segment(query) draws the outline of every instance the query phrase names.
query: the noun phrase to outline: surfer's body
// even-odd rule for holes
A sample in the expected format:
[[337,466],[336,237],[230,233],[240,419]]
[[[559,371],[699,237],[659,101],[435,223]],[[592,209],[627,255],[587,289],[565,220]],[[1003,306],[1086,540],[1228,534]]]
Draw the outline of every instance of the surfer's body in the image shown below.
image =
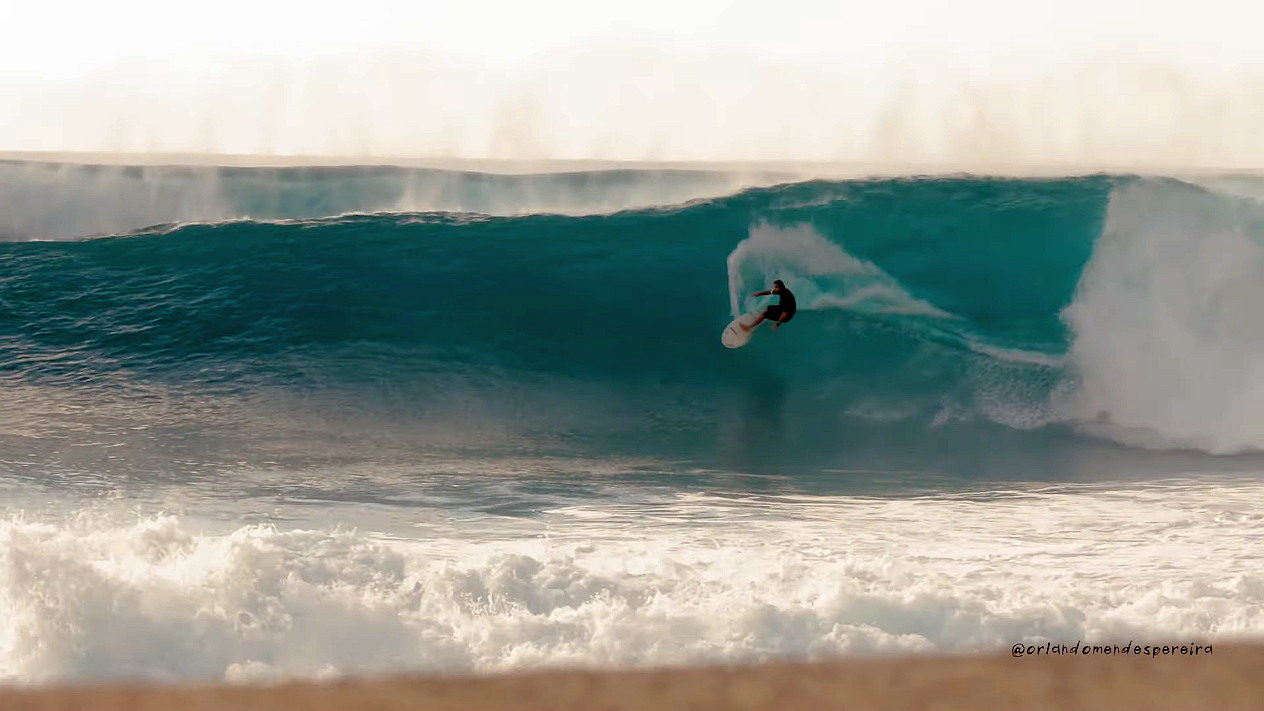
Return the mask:
[[772,320],[774,332],[780,325],[789,321],[794,315],[797,309],[797,304],[794,296],[785,286],[781,280],[775,280],[772,289],[764,291],[754,292],[752,296],[776,295],[780,297],[779,304],[770,304],[759,317],[748,326],[742,326],[745,330],[750,331],[757,327],[765,320]]

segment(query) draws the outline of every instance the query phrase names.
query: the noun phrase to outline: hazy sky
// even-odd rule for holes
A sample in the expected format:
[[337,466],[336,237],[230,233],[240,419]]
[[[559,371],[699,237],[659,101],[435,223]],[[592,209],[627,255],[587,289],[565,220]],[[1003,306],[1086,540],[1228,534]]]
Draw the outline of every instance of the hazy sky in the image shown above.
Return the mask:
[[1008,0],[878,0],[834,3],[805,0],[641,0],[619,4],[567,0],[462,2],[234,0],[194,4],[155,0],[0,2],[0,149],[160,151],[572,158],[910,160],[1081,160],[1105,152],[1115,159],[1168,159],[1186,163],[1263,162],[1261,78],[1264,74],[1264,3],[1244,0],[1063,0],[1055,4]]
[[213,3],[174,3],[167,0],[115,0],[111,2],[2,0],[0,16],[8,30],[0,47],[0,59],[10,72],[33,77],[63,77],[127,57],[183,61],[233,54],[261,53],[300,58],[390,47],[433,50],[449,56],[504,65],[522,62],[543,51],[592,38],[654,38],[690,47],[730,45],[790,57],[811,53],[895,55],[944,48],[973,58],[1018,53],[1076,54],[1087,49],[1196,54],[1185,58],[1261,62],[1259,35],[1264,4],[1250,0],[1061,0],[1055,4],[1015,0],[870,0],[866,2],[827,2],[819,0],[644,0],[614,4],[581,0],[463,0],[451,2],[368,0],[335,3],[318,0],[219,0]]

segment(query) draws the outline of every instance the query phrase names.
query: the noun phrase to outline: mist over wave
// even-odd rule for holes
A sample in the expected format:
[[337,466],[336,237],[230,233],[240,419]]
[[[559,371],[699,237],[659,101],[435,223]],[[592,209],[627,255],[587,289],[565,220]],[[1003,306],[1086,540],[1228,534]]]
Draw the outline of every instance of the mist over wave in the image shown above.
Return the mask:
[[273,220],[311,219],[350,213],[398,212],[437,212],[515,215],[536,213],[589,214],[680,203],[695,199],[727,195],[746,187],[786,182],[793,174],[763,170],[618,170],[550,172],[521,175],[383,166],[231,167],[212,165],[90,165],[28,161],[0,161],[0,240],[57,239],[127,232],[160,224],[219,222],[236,219]]
[[367,161],[409,158],[638,160],[643,161],[797,161],[846,165],[859,172],[1034,172],[1259,170],[1264,164],[1264,141],[1256,128],[1264,115],[1264,70],[1249,62],[1167,51],[1011,58],[961,59],[952,52],[905,52],[878,62],[857,51],[842,57],[779,59],[737,50],[690,50],[616,43],[557,49],[519,67],[495,68],[422,53],[376,50],[335,59],[310,60],[235,57],[196,64],[122,62],[61,84],[9,82],[11,101],[0,105],[0,125],[7,127],[0,150],[342,156]]

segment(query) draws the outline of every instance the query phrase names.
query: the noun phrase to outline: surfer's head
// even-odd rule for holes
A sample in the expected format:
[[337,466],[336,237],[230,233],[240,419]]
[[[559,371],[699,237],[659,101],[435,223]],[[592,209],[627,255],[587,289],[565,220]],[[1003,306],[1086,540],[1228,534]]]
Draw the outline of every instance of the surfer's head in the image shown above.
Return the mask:
[[775,292],[785,288],[784,283],[780,280],[775,280],[773,283],[773,287],[772,291]]

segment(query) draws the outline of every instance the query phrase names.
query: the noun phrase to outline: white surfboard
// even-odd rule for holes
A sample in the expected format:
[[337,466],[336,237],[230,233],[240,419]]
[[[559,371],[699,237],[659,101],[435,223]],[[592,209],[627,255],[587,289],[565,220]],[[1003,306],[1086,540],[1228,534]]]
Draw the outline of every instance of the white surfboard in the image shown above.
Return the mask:
[[739,348],[747,344],[755,333],[742,328],[738,324],[749,326],[757,319],[762,311],[756,311],[744,314],[736,318],[724,329],[721,339],[724,346],[730,349]]

